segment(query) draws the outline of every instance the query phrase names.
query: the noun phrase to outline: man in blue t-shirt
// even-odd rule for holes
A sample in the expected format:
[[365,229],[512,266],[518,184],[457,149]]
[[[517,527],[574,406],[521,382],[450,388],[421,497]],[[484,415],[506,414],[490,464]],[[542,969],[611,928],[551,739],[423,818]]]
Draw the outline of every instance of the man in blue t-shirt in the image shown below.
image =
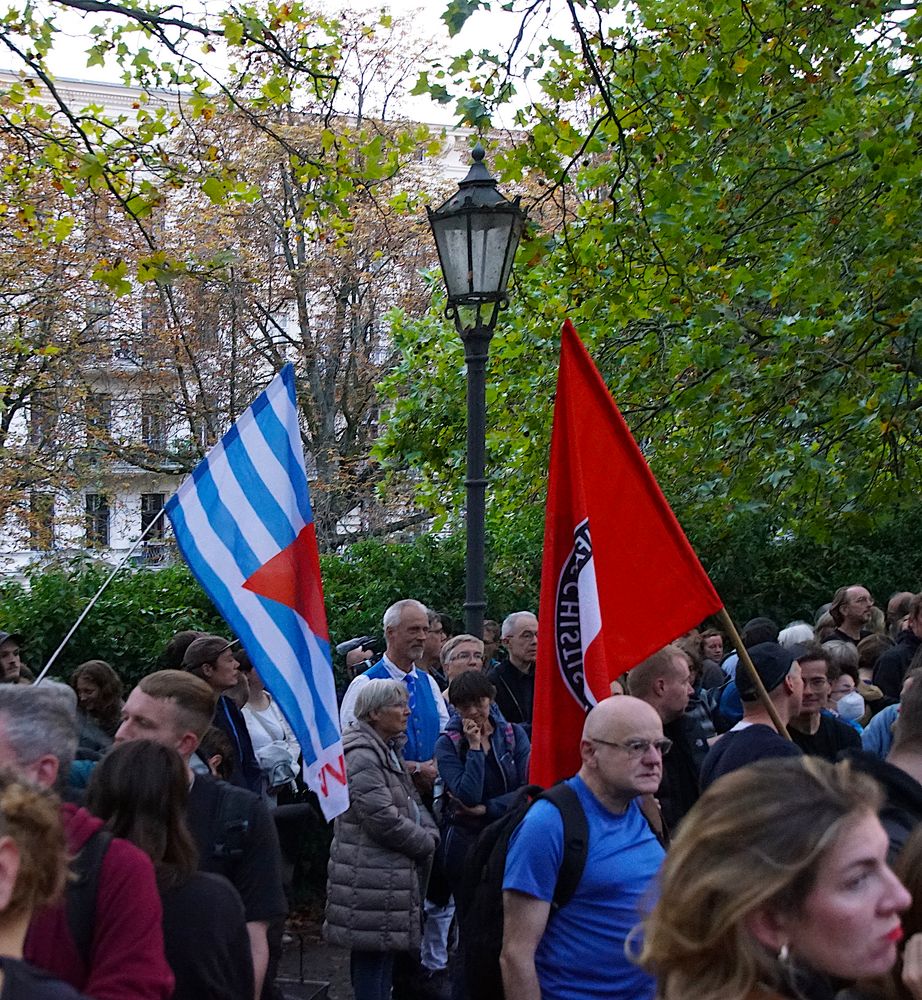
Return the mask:
[[554,804],[541,800],[529,810],[510,842],[503,885],[504,935],[501,964],[506,997],[518,1000],[649,1000],[654,994],[654,981],[625,955],[626,939],[655,901],[652,882],[665,854],[636,801],[639,796],[655,794],[662,776],[663,755],[669,748],[659,714],[647,703],[627,695],[603,700],[587,716],[580,745],[582,765],[578,774],[568,780],[585,811],[589,830],[588,854],[583,875],[571,900],[551,915],[551,905],[563,856],[563,819]]

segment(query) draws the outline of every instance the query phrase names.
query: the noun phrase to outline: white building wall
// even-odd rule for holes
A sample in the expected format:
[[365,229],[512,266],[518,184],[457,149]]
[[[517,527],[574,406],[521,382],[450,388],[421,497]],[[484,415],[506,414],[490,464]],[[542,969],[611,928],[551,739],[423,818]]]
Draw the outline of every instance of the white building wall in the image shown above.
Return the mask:
[[[49,552],[33,549],[27,509],[13,508],[0,517],[0,575],[20,575],[33,562],[82,550],[116,562],[141,535],[142,494],[162,493],[166,499],[176,490],[183,477],[144,471],[126,461],[101,457],[93,476],[94,482],[71,491],[60,489],[54,497],[53,549]],[[121,337],[122,349],[115,349],[111,358],[86,374],[91,391],[112,395],[110,434],[114,443],[124,446],[140,443],[142,435],[141,396],[143,386],[136,359],[132,356],[130,335],[112,335],[116,345]],[[436,181],[459,181],[470,168],[470,152],[476,138],[472,130],[432,126],[432,133],[444,135],[443,154],[420,165],[421,171]],[[111,114],[132,115],[141,90],[109,84],[57,80],[57,86],[65,100],[77,107],[98,102]],[[106,496],[109,502],[109,545],[104,549],[87,545],[87,516],[86,497],[89,492]],[[83,449],[93,445],[87,436],[85,412],[74,412],[62,415],[69,442]],[[136,561],[158,563],[170,555],[169,526],[164,517],[166,542],[156,539],[142,548]],[[27,410],[17,412],[10,427],[10,445],[29,447],[30,421]],[[366,524],[363,510],[358,506],[342,518],[341,529],[344,533],[361,533]],[[167,412],[167,436],[172,443],[188,436],[189,428]],[[0,89],[18,80],[14,74],[0,70]],[[152,103],[169,104],[174,100],[170,94],[152,94]],[[136,319],[128,323],[141,330],[141,308],[139,300]],[[294,315],[285,318],[285,325],[292,328],[297,324]],[[283,349],[295,361],[296,345]],[[314,464],[309,454],[306,458],[310,477]],[[168,212],[163,224],[170,224]]]

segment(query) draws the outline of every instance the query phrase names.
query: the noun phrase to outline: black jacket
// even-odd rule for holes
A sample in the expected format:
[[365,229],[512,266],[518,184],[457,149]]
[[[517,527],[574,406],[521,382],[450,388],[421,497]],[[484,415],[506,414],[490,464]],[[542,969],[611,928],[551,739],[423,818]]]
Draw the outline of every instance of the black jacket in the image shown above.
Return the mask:
[[885,651],[879,658],[874,668],[872,681],[887,698],[899,700],[903,679],[914,656],[921,643],[912,631],[906,630],[900,633],[896,646]]
[[530,736],[533,713],[534,683],[534,667],[525,675],[508,661],[504,659],[488,673],[488,678],[497,690],[495,701],[506,721],[523,725]]
[[885,791],[886,801],[878,816],[890,839],[889,859],[892,863],[917,825],[922,821],[922,785],[903,770],[865,751],[847,750],[840,755],[840,759],[849,759],[853,766],[875,778]]
[[709,748],[706,739],[700,731],[700,726],[695,718],[684,715],[664,725],[664,734],[674,742],[669,754],[663,758],[663,778],[656,796],[660,804],[664,821],[670,833],[674,833],[680,821],[700,797],[699,777],[701,766]]

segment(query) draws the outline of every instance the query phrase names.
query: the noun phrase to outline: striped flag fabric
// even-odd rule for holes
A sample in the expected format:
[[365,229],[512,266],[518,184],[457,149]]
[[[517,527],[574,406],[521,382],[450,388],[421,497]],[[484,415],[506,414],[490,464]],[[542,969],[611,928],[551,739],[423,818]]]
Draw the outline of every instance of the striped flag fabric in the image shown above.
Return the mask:
[[247,651],[254,666],[290,724],[302,748],[304,781],[316,793],[328,821],[348,808],[349,801],[316,539],[298,422],[293,365],[286,365],[165,504],[180,550],[198,580]]

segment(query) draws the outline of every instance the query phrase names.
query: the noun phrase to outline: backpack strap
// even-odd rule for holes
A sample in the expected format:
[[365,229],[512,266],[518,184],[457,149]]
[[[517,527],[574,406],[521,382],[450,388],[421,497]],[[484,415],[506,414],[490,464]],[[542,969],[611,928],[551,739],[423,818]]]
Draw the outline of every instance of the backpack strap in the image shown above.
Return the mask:
[[87,970],[91,969],[93,937],[96,921],[96,905],[101,867],[113,837],[112,832],[100,827],[86,841],[71,863],[71,870],[75,878],[66,886],[65,905],[68,928],[77,950]]
[[565,782],[561,782],[544,791],[538,798],[550,801],[560,811],[563,822],[563,856],[552,903],[553,910],[559,909],[572,899],[582,877],[588,855],[589,839],[588,821],[576,791]]
[[215,827],[216,833],[213,848],[215,858],[230,859],[238,859],[245,853],[249,831],[252,797],[236,786],[221,781],[220,786],[222,792]]
[[653,794],[648,794],[638,797],[637,801],[641,812],[659,842],[664,850],[668,849],[670,841],[669,832],[664,821],[660,804]]
[[443,735],[447,735],[452,742],[462,764],[466,762],[467,753],[469,748],[468,742],[460,731],[451,729],[445,731]]

